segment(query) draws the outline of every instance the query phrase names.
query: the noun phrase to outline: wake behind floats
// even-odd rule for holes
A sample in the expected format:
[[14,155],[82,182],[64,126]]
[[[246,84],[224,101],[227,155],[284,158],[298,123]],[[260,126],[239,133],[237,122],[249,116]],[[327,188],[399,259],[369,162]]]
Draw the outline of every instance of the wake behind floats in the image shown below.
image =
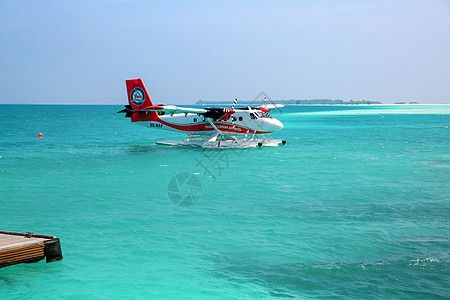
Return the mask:
[[[184,146],[210,148],[241,148],[284,145],[286,141],[271,138],[270,134],[282,129],[283,125],[280,121],[270,116],[269,111],[274,108],[283,107],[283,105],[264,105],[257,107],[234,108],[238,100],[234,101],[232,108],[189,108],[170,105],[153,105],[141,79],[131,79],[126,81],[129,105],[125,105],[125,109],[118,112],[126,113],[125,117],[130,117],[133,123],[150,128],[155,128],[187,133],[189,138],[179,141],[156,141],[156,144],[172,146]],[[261,138],[256,138],[257,134]]]

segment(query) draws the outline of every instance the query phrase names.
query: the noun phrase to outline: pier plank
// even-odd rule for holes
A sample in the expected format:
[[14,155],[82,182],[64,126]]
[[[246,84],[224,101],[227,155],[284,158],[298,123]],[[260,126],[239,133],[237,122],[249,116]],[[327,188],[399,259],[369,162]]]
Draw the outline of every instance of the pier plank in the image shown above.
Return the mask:
[[49,239],[41,238],[35,238],[31,237],[29,238],[25,236],[12,235],[4,234],[0,233],[0,251],[9,249],[14,248],[26,246],[38,243],[42,243],[46,240],[48,240]]

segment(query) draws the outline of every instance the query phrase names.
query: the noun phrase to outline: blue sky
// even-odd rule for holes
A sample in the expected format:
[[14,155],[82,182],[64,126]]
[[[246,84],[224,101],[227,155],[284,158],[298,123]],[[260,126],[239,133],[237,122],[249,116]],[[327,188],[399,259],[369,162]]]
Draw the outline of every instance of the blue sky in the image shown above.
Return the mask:
[[325,98],[349,100],[376,100],[386,103],[402,101],[418,101],[424,103],[450,103],[450,1],[429,0],[391,1],[244,1],[123,1],[62,1],[0,0],[0,103],[122,104],[126,102],[125,79],[141,77],[155,103],[191,104],[198,100],[251,100],[263,90],[273,99],[304,99]]

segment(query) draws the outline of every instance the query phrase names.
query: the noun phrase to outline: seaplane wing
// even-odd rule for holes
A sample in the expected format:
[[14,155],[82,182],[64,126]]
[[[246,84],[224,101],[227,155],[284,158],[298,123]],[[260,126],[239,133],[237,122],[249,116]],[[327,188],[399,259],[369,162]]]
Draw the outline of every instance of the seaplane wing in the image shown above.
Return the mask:
[[130,116],[134,113],[138,113],[161,112],[168,113],[172,115],[176,113],[183,113],[185,114],[192,113],[204,116],[205,118],[209,118],[215,120],[219,120],[224,121],[230,119],[231,115],[235,113],[235,111],[228,108],[208,108],[204,109],[196,108],[180,107],[172,105],[156,105],[145,106],[141,108],[133,108],[132,105],[125,105],[125,109],[118,112],[119,113],[127,113],[127,116]]
[[[208,110],[195,108],[180,107],[172,105],[159,105],[155,106],[151,105],[153,106],[148,106],[141,108],[137,109],[139,110],[133,109],[128,109],[129,112],[145,112],[154,111],[159,112],[178,113],[190,113],[203,114],[208,112]],[[125,112],[128,110],[124,109],[126,110],[124,110],[120,112]]]
[[285,106],[282,104],[265,104],[259,107],[262,108],[266,109],[270,111],[272,109],[281,108]]

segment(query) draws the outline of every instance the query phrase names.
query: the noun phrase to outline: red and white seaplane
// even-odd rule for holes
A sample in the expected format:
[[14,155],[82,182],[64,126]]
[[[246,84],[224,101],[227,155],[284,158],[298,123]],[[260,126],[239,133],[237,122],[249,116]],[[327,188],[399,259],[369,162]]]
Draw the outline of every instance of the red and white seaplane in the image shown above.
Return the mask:
[[[125,117],[130,117],[132,122],[146,127],[170,130],[187,133],[189,138],[179,141],[156,141],[157,144],[173,146],[183,146],[213,148],[240,148],[284,145],[286,141],[279,139],[274,139],[269,135],[282,129],[283,125],[280,121],[270,116],[269,111],[274,108],[283,107],[283,105],[264,105],[257,107],[234,108],[238,100],[234,101],[232,108],[191,108],[168,105],[153,105],[141,79],[129,79],[126,83],[129,105],[125,105],[125,108],[118,113],[126,113]],[[256,138],[257,134],[261,138]]]

